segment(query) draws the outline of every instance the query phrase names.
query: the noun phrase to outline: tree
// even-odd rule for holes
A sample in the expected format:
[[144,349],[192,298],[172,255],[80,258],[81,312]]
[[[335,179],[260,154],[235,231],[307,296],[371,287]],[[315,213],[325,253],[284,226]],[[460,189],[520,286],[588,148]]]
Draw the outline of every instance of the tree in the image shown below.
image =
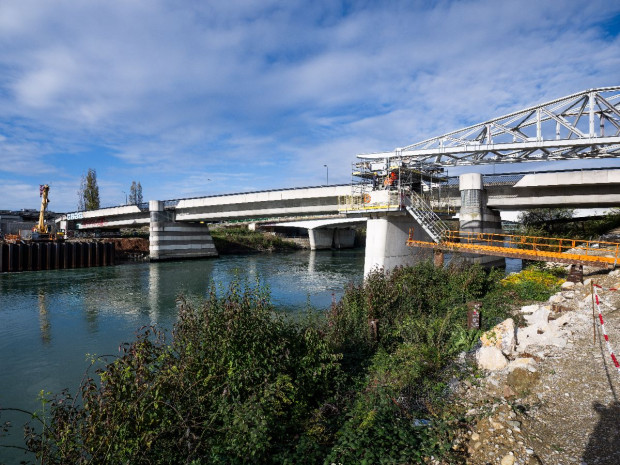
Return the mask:
[[142,187],[139,181],[137,184],[136,181],[132,181],[132,184],[130,188],[129,203],[129,204],[133,204],[136,205],[142,203],[143,201]]
[[536,235],[559,234],[566,233],[566,222],[573,218],[574,209],[564,208],[539,208],[525,211],[519,215],[518,220],[521,224],[524,233],[530,235]]
[[99,189],[97,184],[96,169],[89,168],[86,175],[82,175],[80,187],[78,194],[78,210],[82,211],[85,210],[95,210],[100,208],[100,204]]

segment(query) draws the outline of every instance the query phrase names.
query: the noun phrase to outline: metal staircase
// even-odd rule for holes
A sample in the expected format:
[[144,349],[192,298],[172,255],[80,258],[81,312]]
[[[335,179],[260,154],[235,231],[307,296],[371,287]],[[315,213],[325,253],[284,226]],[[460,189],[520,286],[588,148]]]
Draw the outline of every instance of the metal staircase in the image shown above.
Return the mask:
[[441,242],[443,237],[449,230],[449,228],[432,209],[430,205],[418,194],[414,192],[411,192],[410,205],[405,205],[405,208],[420,225],[432,239],[433,241],[437,243]]

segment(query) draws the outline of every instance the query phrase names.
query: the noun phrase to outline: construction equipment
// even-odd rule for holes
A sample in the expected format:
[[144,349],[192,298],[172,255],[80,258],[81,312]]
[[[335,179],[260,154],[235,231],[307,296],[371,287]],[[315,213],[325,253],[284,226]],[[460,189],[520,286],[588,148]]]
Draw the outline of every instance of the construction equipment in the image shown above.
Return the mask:
[[45,222],[45,216],[49,202],[49,185],[45,184],[46,185],[41,185],[39,190],[41,199],[41,204],[38,222],[30,229],[20,229],[18,235],[13,235],[7,234],[4,238],[5,242],[36,241],[51,241],[64,239],[64,234],[60,233],[54,233],[49,225]]
[[[45,239],[45,236],[49,237],[49,226],[45,222],[45,214],[49,201],[48,197],[49,191],[49,185],[45,184],[46,185],[40,185],[40,189],[41,205],[40,210],[39,219],[38,223],[34,226],[32,230],[33,234],[33,239],[40,238],[41,239]],[[35,235],[39,237],[35,238]]]

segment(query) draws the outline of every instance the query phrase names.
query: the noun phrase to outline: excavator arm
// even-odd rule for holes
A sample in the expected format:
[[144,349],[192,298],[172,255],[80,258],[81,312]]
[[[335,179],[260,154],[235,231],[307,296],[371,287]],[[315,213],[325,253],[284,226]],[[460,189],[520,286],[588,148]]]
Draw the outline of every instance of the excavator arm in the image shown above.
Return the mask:
[[49,231],[48,227],[45,223],[45,214],[49,201],[48,197],[49,189],[49,185],[41,185],[40,188],[41,203],[39,219],[38,223],[33,229],[34,232],[38,232],[40,234],[47,234]]

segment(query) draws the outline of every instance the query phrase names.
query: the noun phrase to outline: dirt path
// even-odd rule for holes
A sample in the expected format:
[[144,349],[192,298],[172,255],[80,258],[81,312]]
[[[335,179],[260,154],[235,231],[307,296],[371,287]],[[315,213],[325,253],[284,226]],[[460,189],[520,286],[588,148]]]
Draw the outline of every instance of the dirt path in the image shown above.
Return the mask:
[[[620,375],[609,354],[598,324],[595,342],[593,333],[591,287],[579,285],[552,298],[559,301],[566,311],[561,313],[561,329],[566,346],[560,347],[562,342],[548,346],[539,344],[516,356],[523,359],[533,355],[537,361],[517,370],[506,369],[492,373],[478,386],[473,386],[467,392],[467,398],[473,407],[471,413],[481,416],[467,442],[470,464],[535,465],[597,464],[620,465]],[[616,354],[620,347],[620,292],[600,291],[606,329]],[[590,276],[594,281],[605,287],[620,287],[620,273]]]

